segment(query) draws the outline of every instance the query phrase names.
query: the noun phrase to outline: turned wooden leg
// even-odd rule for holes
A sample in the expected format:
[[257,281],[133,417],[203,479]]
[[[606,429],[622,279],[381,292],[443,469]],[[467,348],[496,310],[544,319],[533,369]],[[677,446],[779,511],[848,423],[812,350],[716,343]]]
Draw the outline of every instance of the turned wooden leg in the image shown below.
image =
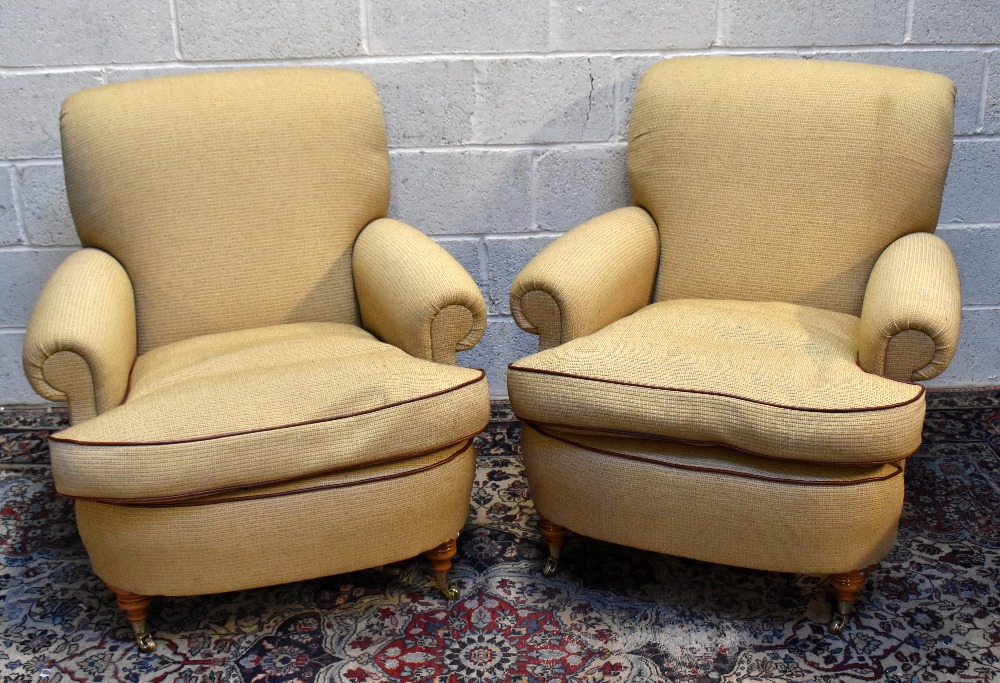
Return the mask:
[[425,552],[424,555],[430,560],[438,587],[447,599],[454,600],[459,596],[459,591],[450,585],[448,576],[452,563],[452,559],[457,553],[457,539],[453,538],[431,550]]
[[143,652],[154,652],[156,644],[148,630],[147,621],[151,597],[140,595],[106,584],[115,595],[120,608],[125,611],[127,618],[132,626],[139,649]]
[[853,611],[854,603],[858,594],[864,587],[869,573],[874,569],[874,564],[862,570],[855,570],[848,572],[830,575],[829,580],[835,592],[837,603],[830,627],[831,634],[838,635],[843,632]]
[[538,528],[544,536],[547,542],[549,549],[549,557],[543,570],[543,574],[550,577],[554,575],[558,569],[562,546],[567,532],[566,528],[557,525],[539,516]]

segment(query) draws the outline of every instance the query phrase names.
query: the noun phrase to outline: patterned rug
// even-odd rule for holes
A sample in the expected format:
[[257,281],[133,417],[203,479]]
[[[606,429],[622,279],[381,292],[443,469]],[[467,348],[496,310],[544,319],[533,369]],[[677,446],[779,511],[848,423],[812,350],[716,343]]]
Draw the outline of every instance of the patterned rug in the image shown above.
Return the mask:
[[907,467],[906,500],[898,544],[873,577],[843,638],[828,635],[829,593],[823,579],[729,568],[629,549],[579,537],[568,538],[561,572],[551,579],[541,576],[544,554],[516,447],[518,426],[502,408],[482,438],[471,514],[461,538],[454,578],[463,595],[450,605],[435,589],[427,562],[416,559],[377,569],[289,585],[206,597],[156,600],[151,622],[159,647],[153,656],[138,652],[111,595],[92,573],[75,529],[71,504],[52,491],[45,437],[66,420],[62,413],[0,413],[0,681],[351,682],[403,681],[548,683],[555,681],[1000,681],[1000,392],[931,394],[923,447]]

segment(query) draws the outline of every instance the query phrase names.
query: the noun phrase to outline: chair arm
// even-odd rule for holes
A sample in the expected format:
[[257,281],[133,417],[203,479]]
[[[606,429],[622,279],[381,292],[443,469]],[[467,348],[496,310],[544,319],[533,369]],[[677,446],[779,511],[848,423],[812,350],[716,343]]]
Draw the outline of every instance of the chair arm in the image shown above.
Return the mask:
[[539,335],[539,347],[543,350],[591,333],[638,310],[650,302],[659,258],[659,236],[656,224],[646,211],[636,206],[611,211],[581,224],[558,239],[533,258],[515,279],[510,297],[510,306],[513,317],[524,330]]
[[400,221],[382,218],[367,225],[359,235],[353,251],[353,273],[363,326],[386,341],[417,357],[455,365],[457,351],[470,349],[483,337],[486,320],[486,306],[479,288],[462,266],[446,251],[423,233]]
[[859,362],[866,371],[903,381],[924,380],[935,377],[945,369],[954,356],[959,338],[961,318],[961,293],[958,269],[951,251],[942,239],[930,233],[913,233],[898,239],[887,247],[879,257],[869,278],[864,298],[859,331]]
[[68,401],[71,420],[75,425],[121,404],[127,394],[130,372],[136,357],[136,314],[133,288],[129,276],[119,262],[103,251],[87,248],[71,254],[59,267],[42,290],[28,325],[23,348],[23,364],[26,375],[33,388],[44,398],[55,401]]

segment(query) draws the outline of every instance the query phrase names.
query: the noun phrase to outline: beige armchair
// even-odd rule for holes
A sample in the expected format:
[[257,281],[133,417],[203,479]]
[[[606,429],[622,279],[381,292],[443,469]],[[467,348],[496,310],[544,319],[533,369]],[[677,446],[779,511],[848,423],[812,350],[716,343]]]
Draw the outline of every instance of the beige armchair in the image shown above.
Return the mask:
[[79,530],[96,571],[116,595],[145,651],[155,647],[145,625],[150,596],[206,594],[295,581],[371,567],[427,553],[444,594],[455,597],[446,575],[468,510],[474,471],[473,438],[489,420],[489,397],[483,371],[455,367],[456,351],[470,348],[483,336],[486,308],[476,283],[444,250],[414,228],[385,217],[389,198],[389,159],[381,108],[373,85],[360,73],[303,68],[236,71],[162,78],[96,88],[75,94],[64,103],[61,124],[68,197],[83,249],[68,257],[43,290],[27,331],[23,366],[33,386],[46,399],[69,402],[72,425],[49,441],[57,490],[75,499]]
[[949,80],[930,73],[846,63],[712,57],[665,60],[646,71],[636,94],[628,142],[628,176],[635,205],[591,220],[560,238],[531,261],[514,282],[510,305],[517,323],[540,338],[540,352],[511,364],[507,377],[512,407],[524,423],[522,444],[530,490],[550,546],[549,573],[555,571],[566,529],[602,540],[705,561],[775,571],[830,575],[838,601],[832,631],[841,632],[868,571],[892,549],[901,512],[905,461],[919,447],[925,406],[923,387],[914,383],[942,373],[956,352],[961,314],[959,278],[951,251],[934,233],[951,152],[954,89]]

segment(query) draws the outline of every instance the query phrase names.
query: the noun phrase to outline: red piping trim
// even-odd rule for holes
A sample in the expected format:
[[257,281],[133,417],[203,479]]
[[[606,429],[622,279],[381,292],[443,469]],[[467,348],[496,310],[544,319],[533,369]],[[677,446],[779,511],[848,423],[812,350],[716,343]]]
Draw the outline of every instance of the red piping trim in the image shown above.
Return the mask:
[[720,392],[705,390],[669,387],[593,377],[551,370],[546,370],[534,368],[517,367],[510,363],[508,370],[549,375],[619,385],[672,392],[707,395],[718,396],[783,409],[807,412],[826,413],[842,413],[871,412],[897,408],[913,403],[923,396],[925,388],[920,385],[920,391],[912,398],[898,403],[864,408],[816,408],[786,405]]
[[479,369],[479,377],[436,392],[406,399],[381,406],[343,415],[320,418],[282,425],[257,428],[234,432],[172,440],[123,442],[103,441],[86,441],[66,438],[55,435],[49,437],[49,441],[89,446],[154,446],[173,445],[199,442],[300,427],[356,417],[392,408],[430,398],[454,391],[479,382],[485,378],[485,371]]
[[532,425],[541,435],[569,445],[600,454],[679,470],[709,473],[732,476],[775,483],[808,486],[852,486],[866,483],[886,481],[895,477],[903,472],[903,467],[896,462],[886,463],[893,467],[895,471],[883,476],[851,480],[827,480],[813,481],[753,474],[739,471],[669,462],[637,455],[597,448],[549,433]]

